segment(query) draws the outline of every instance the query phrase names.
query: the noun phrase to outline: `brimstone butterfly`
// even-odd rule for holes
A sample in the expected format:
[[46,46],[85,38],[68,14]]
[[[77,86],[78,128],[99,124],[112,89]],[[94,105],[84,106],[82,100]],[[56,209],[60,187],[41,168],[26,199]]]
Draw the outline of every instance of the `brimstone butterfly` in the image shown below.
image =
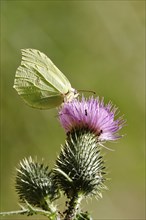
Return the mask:
[[64,102],[67,102],[72,100],[78,96],[78,94],[76,90],[72,88],[70,83],[64,75],[53,63],[45,54],[35,49],[22,49],[22,59],[21,64],[18,68],[16,72],[14,83],[14,87],[18,93],[29,106],[39,109],[48,109],[56,107],[60,105]]

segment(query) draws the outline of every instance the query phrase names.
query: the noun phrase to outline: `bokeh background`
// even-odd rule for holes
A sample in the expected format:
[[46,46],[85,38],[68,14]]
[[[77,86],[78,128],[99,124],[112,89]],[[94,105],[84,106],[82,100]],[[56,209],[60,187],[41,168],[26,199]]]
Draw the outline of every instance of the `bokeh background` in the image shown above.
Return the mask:
[[[101,97],[105,97],[106,103],[110,100],[117,105],[127,121],[127,126],[120,132],[127,135],[116,143],[107,143],[106,146],[114,148],[114,152],[103,149],[103,151],[110,180],[105,183],[110,190],[103,192],[103,198],[98,200],[94,199],[83,202],[82,206],[83,210],[89,210],[92,215],[93,219],[128,220],[140,220],[145,219],[145,208],[144,204],[145,200],[144,161],[145,158],[144,153],[144,92],[145,82],[144,74],[145,52],[145,1],[117,1],[46,1],[24,0],[20,1],[12,0],[1,0],[1,88],[2,96],[1,157],[1,211],[15,210],[19,209],[18,202],[18,198],[14,188],[15,172],[15,168],[21,159],[30,155],[34,158],[37,154],[38,159],[44,158],[46,163],[53,167],[54,162],[60,150],[60,145],[64,143],[65,135],[57,119],[57,112],[55,109],[43,111],[33,109],[25,105],[12,87],[16,69],[19,65],[21,59],[20,48],[33,48],[38,49],[50,57],[56,65],[67,77],[70,81],[73,87],[77,89],[89,89],[94,91]],[[11,216],[1,219],[26,219],[26,216]],[[44,219],[35,216],[28,219]],[[58,207],[62,206],[62,201]]]

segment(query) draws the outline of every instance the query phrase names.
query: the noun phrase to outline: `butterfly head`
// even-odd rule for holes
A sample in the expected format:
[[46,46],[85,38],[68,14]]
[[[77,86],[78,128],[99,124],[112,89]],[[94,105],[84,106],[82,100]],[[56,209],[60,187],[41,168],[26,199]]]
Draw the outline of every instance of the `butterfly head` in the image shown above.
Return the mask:
[[70,102],[74,99],[78,97],[79,95],[78,91],[73,88],[71,88],[64,96],[64,102]]

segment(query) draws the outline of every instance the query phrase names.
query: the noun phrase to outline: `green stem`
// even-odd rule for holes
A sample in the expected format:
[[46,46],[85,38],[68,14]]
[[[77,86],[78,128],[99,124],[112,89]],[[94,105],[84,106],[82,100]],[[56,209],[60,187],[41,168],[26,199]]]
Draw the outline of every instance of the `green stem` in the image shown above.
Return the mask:
[[29,215],[36,214],[41,214],[46,216],[50,215],[50,212],[44,211],[45,210],[34,209],[33,207],[33,210],[27,209],[19,210],[15,211],[3,212],[0,213],[1,216],[12,215],[25,214]]
[[79,211],[80,204],[82,199],[82,196],[78,194],[76,195],[74,195],[70,200],[68,204],[68,208],[65,212],[66,215],[65,216],[64,220],[73,220],[76,216],[76,215]]
[[0,216],[12,215],[23,214],[28,214],[29,212],[29,210],[27,209],[25,209],[23,210],[12,211],[6,212],[0,212]]
[[57,220],[61,219],[57,216],[57,213],[51,213],[48,211],[43,210],[39,209],[37,209],[33,207],[29,204],[27,203],[28,208],[26,208],[22,207],[22,210],[13,211],[7,212],[1,212],[0,215],[3,216],[11,215],[15,215],[24,214],[22,215],[27,214],[29,216],[34,214],[43,215],[47,217],[48,219],[53,220]]

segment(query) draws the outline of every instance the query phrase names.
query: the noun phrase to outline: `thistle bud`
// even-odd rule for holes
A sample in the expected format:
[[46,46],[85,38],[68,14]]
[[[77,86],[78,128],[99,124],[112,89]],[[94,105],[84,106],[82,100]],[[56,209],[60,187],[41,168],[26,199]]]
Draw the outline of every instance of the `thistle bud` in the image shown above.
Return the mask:
[[56,186],[53,181],[53,177],[52,172],[48,170],[48,166],[46,166],[42,163],[35,161],[30,157],[28,158],[30,159],[24,159],[20,162],[19,167],[17,170],[16,183],[16,190],[19,196],[19,198],[21,202],[25,202],[25,200],[32,205],[39,207],[45,210],[49,210],[49,207],[53,201],[54,200],[59,197],[58,196],[58,190]]

